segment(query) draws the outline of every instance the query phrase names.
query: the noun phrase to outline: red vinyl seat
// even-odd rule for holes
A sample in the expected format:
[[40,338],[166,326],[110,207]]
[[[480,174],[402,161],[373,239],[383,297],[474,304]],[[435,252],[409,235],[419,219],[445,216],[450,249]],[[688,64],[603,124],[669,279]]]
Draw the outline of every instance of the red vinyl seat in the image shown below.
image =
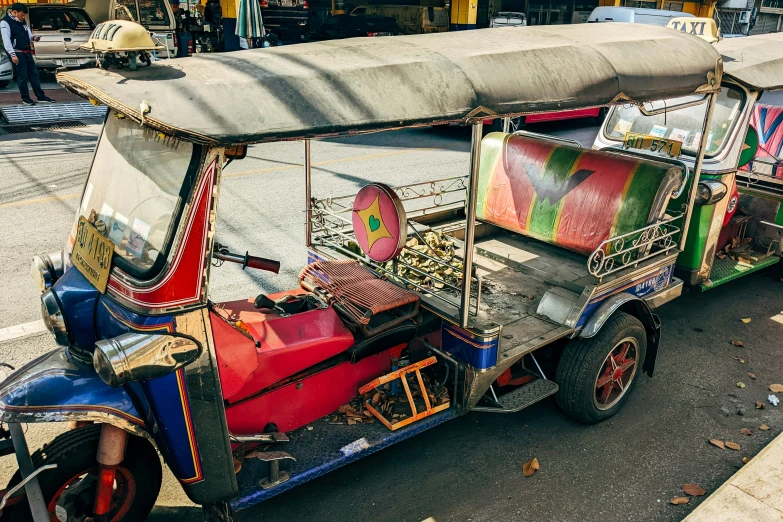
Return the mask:
[[482,141],[477,206],[476,214],[478,219],[511,231],[584,254],[589,255],[607,239],[635,231],[662,218],[672,193],[682,182],[682,170],[666,163],[628,157],[614,153],[592,150],[535,138],[490,132]]

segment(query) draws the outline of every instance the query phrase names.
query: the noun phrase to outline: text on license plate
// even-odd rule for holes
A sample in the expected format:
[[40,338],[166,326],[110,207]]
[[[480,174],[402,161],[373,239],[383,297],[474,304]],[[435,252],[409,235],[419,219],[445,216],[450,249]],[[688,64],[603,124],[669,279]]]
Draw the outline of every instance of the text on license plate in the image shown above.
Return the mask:
[[106,288],[111,267],[112,256],[114,251],[114,245],[110,240],[99,233],[97,229],[82,216],[79,220],[74,246],[71,255],[72,263],[96,289],[103,293]]
[[648,135],[632,133],[627,133],[624,140],[623,148],[649,151],[672,158],[677,158],[681,154],[682,142]]
[[62,61],[62,65],[65,66],[73,66],[78,67],[79,63],[77,59],[63,59]]

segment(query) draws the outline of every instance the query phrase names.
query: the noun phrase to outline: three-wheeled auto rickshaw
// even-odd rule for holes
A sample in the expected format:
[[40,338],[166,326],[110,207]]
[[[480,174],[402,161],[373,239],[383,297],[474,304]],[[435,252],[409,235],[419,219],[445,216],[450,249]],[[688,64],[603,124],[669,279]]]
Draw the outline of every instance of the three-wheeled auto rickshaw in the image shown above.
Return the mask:
[[[4,498],[3,515],[11,519],[136,521],[146,517],[156,499],[162,478],[157,449],[192,501],[226,521],[231,514],[469,411],[512,413],[554,394],[562,410],[580,422],[595,423],[616,414],[643,373],[652,376],[660,339],[660,324],[652,309],[680,295],[683,283],[672,276],[696,206],[713,109],[721,96],[722,60],[709,43],[665,28],[604,24],[350,40],[191,58],[134,71],[83,70],[59,74],[58,81],[68,89],[109,108],[72,231],[62,253],[35,258],[33,272],[41,288],[42,315],[60,347],[22,367],[0,384],[0,413],[20,466]],[[222,262],[237,262],[248,268],[277,271],[278,263],[220,246],[216,217],[222,172],[228,162],[241,160],[249,143],[303,140],[305,188],[303,222],[309,254],[295,289],[270,295],[249,288],[247,299],[218,303],[208,299],[210,272]],[[310,139],[456,122],[473,126],[468,175],[393,188],[382,178],[349,197],[316,198],[311,189]],[[521,133],[482,133],[483,119],[619,104],[623,107],[688,96],[704,103],[701,139],[694,150],[694,168],[666,158],[586,149],[568,140]],[[77,425],[30,456],[20,423],[73,422]],[[677,146],[661,139],[655,148]]]
[[[723,58],[724,74],[708,133],[707,149],[701,171],[701,180],[684,250],[678,258],[674,273],[688,285],[707,290],[780,262],[783,231],[783,152],[781,148],[783,108],[759,103],[763,92],[783,89],[783,34],[775,33],[746,38],[721,40],[713,45]],[[675,159],[693,170],[702,135],[701,126],[707,107],[702,96],[689,96],[662,100],[637,106],[628,104],[612,108],[594,143],[594,149],[606,150],[633,147],[629,135],[651,153],[649,147],[658,140],[680,142],[681,154]]]

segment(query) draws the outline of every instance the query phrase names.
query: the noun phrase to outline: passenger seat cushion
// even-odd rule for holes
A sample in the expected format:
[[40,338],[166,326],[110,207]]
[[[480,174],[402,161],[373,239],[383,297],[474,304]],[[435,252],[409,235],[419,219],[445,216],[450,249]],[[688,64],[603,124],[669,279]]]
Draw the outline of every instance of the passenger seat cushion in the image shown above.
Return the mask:
[[682,172],[668,164],[625,157],[617,154],[580,148],[533,138],[499,133],[489,133],[482,142],[476,217],[490,224],[587,255],[593,252],[604,240],[642,228],[663,216],[671,193],[681,183]]

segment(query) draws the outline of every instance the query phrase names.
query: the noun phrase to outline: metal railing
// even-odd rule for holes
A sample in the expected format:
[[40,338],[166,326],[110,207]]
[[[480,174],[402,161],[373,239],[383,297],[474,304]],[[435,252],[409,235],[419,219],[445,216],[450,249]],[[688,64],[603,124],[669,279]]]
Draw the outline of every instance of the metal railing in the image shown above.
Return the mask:
[[[459,240],[445,236],[453,245],[445,252],[437,252],[417,230],[415,224],[409,222],[407,238],[418,238],[416,246],[404,246],[400,255],[392,261],[384,263],[375,262],[364,255],[358,247],[353,229],[351,214],[354,195],[336,198],[312,199],[310,211],[310,230],[312,245],[329,247],[344,256],[358,260],[378,274],[460,309],[462,292],[461,280],[463,257],[456,252]],[[405,207],[408,218],[432,214],[433,210],[442,211],[463,208],[465,203],[465,176],[393,188]],[[472,272],[475,291],[471,293],[471,314],[477,314],[481,299],[482,280],[473,266]],[[450,278],[443,275],[452,273],[456,276]]]
[[668,216],[658,222],[628,233],[607,239],[600,244],[588,258],[587,267],[590,274],[601,279],[606,276],[629,267],[636,267],[641,262],[656,256],[666,254],[673,250],[677,249],[677,242],[675,237],[681,233],[681,228],[673,223],[683,218],[681,213],[673,216]]

